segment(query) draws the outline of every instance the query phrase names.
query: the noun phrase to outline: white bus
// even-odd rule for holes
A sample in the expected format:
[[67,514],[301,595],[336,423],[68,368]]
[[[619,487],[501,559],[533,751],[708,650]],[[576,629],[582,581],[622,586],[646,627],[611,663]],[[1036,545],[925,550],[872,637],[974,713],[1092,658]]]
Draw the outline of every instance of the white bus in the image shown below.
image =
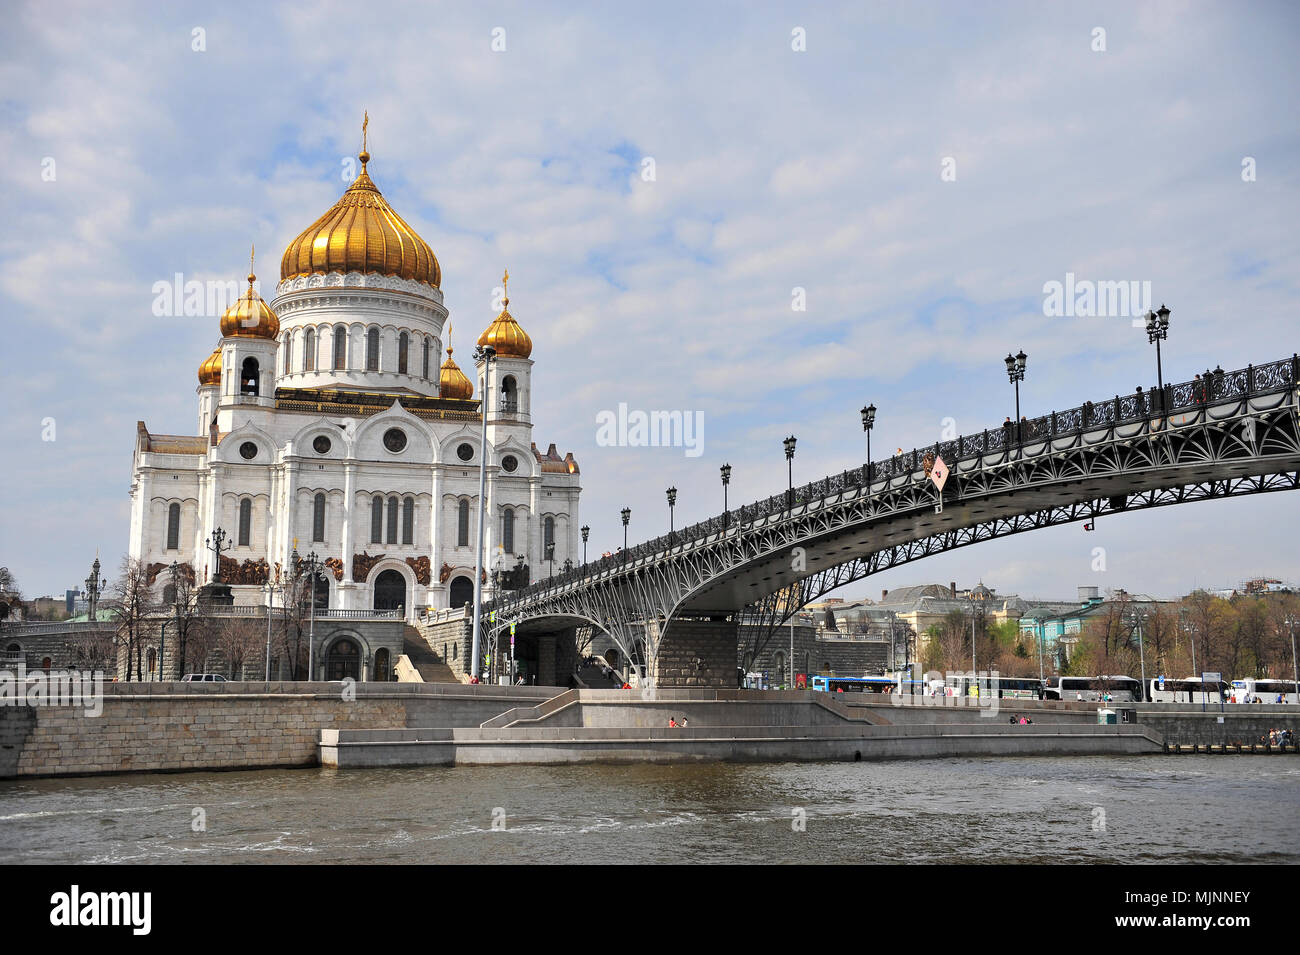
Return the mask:
[[1242,703],[1249,702],[1274,703],[1280,701],[1286,703],[1300,703],[1300,696],[1294,681],[1282,680],[1245,679],[1232,681],[1230,702]]
[[1044,691],[1044,698],[1050,700],[1095,702],[1108,694],[1112,702],[1127,702],[1140,701],[1143,695],[1141,680],[1121,675],[1101,675],[1092,677],[1055,676],[1048,678]]
[[1224,681],[1206,683],[1199,676],[1180,679],[1151,680],[1149,684],[1149,700],[1158,703],[1220,703],[1229,700],[1230,686]]

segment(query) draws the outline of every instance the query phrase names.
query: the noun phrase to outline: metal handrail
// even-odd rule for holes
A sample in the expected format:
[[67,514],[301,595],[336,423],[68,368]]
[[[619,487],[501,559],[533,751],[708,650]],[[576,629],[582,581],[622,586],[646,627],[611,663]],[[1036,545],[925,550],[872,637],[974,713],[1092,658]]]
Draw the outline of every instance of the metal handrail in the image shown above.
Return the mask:
[[511,602],[560,590],[573,581],[616,573],[632,561],[663,552],[684,549],[729,530],[753,524],[766,517],[790,512],[792,500],[795,508],[901,477],[912,478],[924,469],[923,457],[928,451],[944,458],[949,467],[993,453],[1090,431],[1130,425],[1248,397],[1295,389],[1300,381],[1300,353],[1288,358],[1227,372],[1217,369],[1182,383],[1165,385],[1163,391],[1136,392],[1025,420],[1019,424],[1019,441],[1015,422],[926,447],[832,475],[705,520],[668,535],[663,535],[513,592]]

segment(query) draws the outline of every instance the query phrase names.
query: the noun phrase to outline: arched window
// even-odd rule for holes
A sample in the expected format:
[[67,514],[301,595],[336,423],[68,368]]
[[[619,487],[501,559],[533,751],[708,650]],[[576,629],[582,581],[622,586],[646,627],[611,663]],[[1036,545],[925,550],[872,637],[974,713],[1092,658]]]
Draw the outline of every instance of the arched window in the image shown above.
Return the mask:
[[241,366],[240,383],[240,393],[244,395],[258,396],[260,387],[260,369],[256,358],[250,356],[245,358]]
[[146,655],[147,659],[147,671],[150,675],[154,673],[156,665],[156,650],[153,648],[149,648]]
[[311,329],[307,329],[304,334],[304,342],[303,371],[310,372],[315,370],[316,342],[314,331]]
[[371,543],[382,543],[383,515],[383,498],[379,495],[375,495],[372,500],[372,507],[371,534],[370,539]]
[[413,498],[407,496],[403,503],[402,534],[402,544],[414,544],[414,517],[415,503]]
[[397,533],[398,527],[398,506],[399,504],[397,496],[393,496],[388,499],[387,528],[387,543],[395,545],[398,541]]
[[405,332],[402,332],[399,338],[398,357],[398,372],[404,374],[408,374],[409,335]]
[[457,542],[458,546],[469,546],[469,504],[468,500],[460,500],[458,510],[458,529]]
[[324,493],[317,493],[314,498],[313,507],[313,542],[323,542],[325,538],[325,513],[326,499]]
[[179,550],[179,540],[181,509],[178,503],[169,504],[167,527],[167,550]]
[[238,535],[238,546],[250,546],[251,530],[251,499],[245,498],[239,502]]
[[459,576],[450,581],[449,606],[453,608],[462,607],[472,602],[474,589],[472,581],[468,577]]
[[291,371],[292,347],[292,339],[290,335],[286,334],[282,343],[283,353],[283,374],[288,375]]
[[503,413],[512,414],[518,412],[518,394],[516,381],[513,376],[508,375],[502,380],[501,389],[501,409]]
[[429,358],[430,356],[430,345],[428,336],[422,339],[422,377],[427,380],[430,376]]
[[379,347],[380,341],[378,328],[371,328],[367,334],[366,361],[366,371],[379,371]]
[[544,547],[552,545],[556,542],[554,533],[555,529],[554,518],[546,517],[544,523],[544,539],[543,543]]
[[337,326],[334,331],[333,335],[334,339],[333,344],[333,370],[344,370],[346,367],[346,349],[347,337],[346,328],[342,326]]
[[508,556],[514,553],[514,513],[512,508],[506,508],[503,513],[502,524],[502,546],[505,553]]
[[169,583],[164,586],[162,598],[164,604],[170,605],[175,603],[176,599],[176,589],[175,585]]

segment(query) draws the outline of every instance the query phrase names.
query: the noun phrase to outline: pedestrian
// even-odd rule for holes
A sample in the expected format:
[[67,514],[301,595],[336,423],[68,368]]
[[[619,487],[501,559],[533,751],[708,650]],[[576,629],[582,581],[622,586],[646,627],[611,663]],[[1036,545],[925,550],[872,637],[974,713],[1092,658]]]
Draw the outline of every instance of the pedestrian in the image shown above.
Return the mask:
[[674,718],[670,716],[668,724],[669,728],[674,728],[678,725]]
[[680,724],[681,728],[686,728],[688,724],[688,720],[684,716]]

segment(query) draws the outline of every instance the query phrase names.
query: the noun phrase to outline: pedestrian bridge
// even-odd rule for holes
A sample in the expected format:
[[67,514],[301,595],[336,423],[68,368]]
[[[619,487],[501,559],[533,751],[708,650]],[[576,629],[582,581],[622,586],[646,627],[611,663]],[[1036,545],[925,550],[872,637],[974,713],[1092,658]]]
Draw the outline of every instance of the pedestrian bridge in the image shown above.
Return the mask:
[[[1227,373],[1219,369],[1162,390],[1107,398],[1028,420],[1019,427],[996,427],[830,476],[716,516],[518,590],[501,593],[485,606],[485,625],[492,634],[512,622],[542,628],[587,623],[606,631],[629,657],[645,661],[654,680],[660,659],[672,642],[710,642],[702,624],[752,624],[757,649],[782,622],[829,591],[878,572],[959,547],[1070,522],[1108,520],[1128,511],[1300,488],[1300,428],[1296,417],[1300,358],[1292,357]],[[734,664],[722,667],[725,650],[711,664],[712,676],[686,682],[734,686]],[[941,495],[927,473],[928,456],[941,457],[951,471]],[[674,656],[706,669],[704,658],[683,645]]]

